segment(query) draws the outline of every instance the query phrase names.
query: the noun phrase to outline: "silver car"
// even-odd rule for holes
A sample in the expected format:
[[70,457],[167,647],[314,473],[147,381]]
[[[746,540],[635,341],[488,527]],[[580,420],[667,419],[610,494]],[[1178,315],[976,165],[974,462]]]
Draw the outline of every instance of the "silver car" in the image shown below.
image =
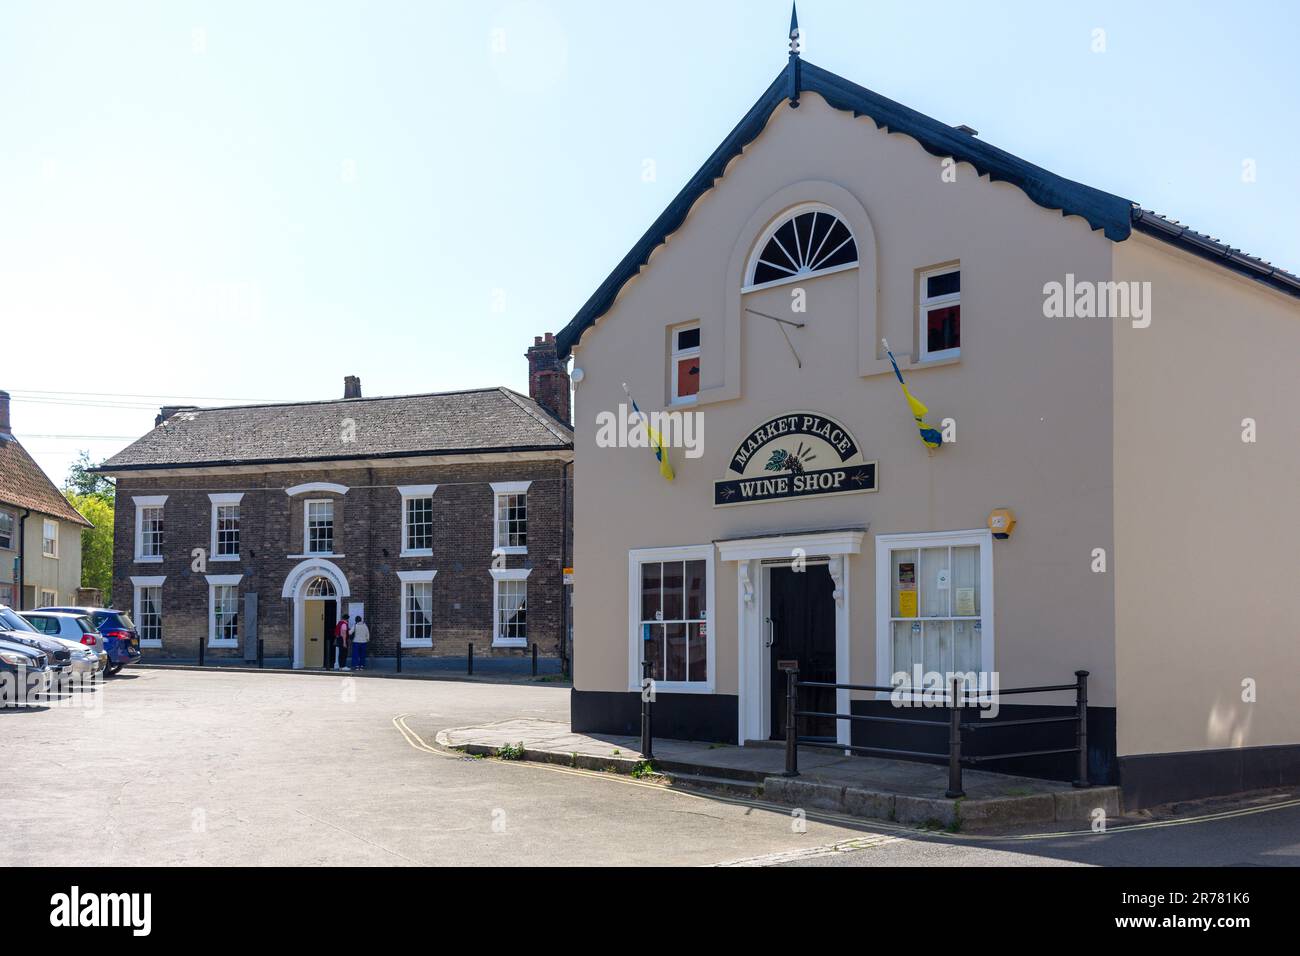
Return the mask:
[[85,615],[62,612],[28,611],[19,615],[41,635],[66,647],[71,653],[71,672],[75,677],[92,678],[106,669],[109,659],[101,638],[91,619]]

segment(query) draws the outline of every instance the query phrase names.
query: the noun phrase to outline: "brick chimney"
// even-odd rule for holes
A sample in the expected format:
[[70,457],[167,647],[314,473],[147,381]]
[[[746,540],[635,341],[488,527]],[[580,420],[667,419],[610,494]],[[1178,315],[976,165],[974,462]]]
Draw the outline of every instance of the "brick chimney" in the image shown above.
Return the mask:
[[344,399],[353,399],[362,397],[360,380],[358,376],[349,375],[344,378]]
[[0,440],[9,440],[12,436],[10,414],[10,394],[6,391],[0,391]]
[[199,406],[189,405],[170,405],[168,406],[162,406],[159,413],[155,419],[155,427],[159,426],[179,412],[189,410],[196,410]]
[[547,332],[544,337],[536,335],[534,345],[525,353],[529,363],[529,396],[565,425],[571,427],[571,386],[570,377],[564,363],[559,360],[554,334]]

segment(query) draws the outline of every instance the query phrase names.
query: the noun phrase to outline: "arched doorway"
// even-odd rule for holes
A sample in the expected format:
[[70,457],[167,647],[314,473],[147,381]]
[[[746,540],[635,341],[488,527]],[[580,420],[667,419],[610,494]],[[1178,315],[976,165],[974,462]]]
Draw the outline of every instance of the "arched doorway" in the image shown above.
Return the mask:
[[322,559],[309,559],[296,566],[287,576],[281,596],[293,601],[293,668],[324,667],[327,652],[332,644],[328,639],[350,593],[346,575],[332,562]]

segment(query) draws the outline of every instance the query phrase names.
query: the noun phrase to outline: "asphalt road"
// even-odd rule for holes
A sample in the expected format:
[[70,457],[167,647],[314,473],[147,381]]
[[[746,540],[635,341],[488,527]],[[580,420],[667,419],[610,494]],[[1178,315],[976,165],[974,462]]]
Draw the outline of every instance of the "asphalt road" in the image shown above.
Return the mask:
[[720,863],[943,866],[1099,864],[1300,865],[1300,807],[1124,832],[1020,839],[939,835],[810,814],[803,833],[788,811],[745,801],[682,793],[623,777],[529,764],[448,756],[431,745],[437,730],[517,716],[567,718],[568,689],[553,685],[147,670],[139,668],[75,698],[74,705],[0,714],[0,866],[58,863],[65,865],[695,865]]

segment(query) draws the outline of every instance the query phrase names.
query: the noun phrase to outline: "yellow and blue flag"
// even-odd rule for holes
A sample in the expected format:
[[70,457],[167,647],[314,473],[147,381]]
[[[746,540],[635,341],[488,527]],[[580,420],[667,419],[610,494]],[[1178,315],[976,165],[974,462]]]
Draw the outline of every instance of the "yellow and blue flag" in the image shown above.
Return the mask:
[[651,426],[649,417],[643,413],[631,395],[627,385],[623,382],[623,389],[631,404],[635,415],[644,421],[652,448],[659,463],[659,470],[662,477],[669,481],[673,481],[675,476],[668,455],[667,450],[658,431]]
[[921,439],[928,449],[934,450],[942,446],[942,437],[939,431],[930,426],[925,420],[925,416],[928,412],[927,406],[911,394],[904,380],[895,358],[886,341],[882,339],[883,344],[897,378],[909,405],[920,434]]

